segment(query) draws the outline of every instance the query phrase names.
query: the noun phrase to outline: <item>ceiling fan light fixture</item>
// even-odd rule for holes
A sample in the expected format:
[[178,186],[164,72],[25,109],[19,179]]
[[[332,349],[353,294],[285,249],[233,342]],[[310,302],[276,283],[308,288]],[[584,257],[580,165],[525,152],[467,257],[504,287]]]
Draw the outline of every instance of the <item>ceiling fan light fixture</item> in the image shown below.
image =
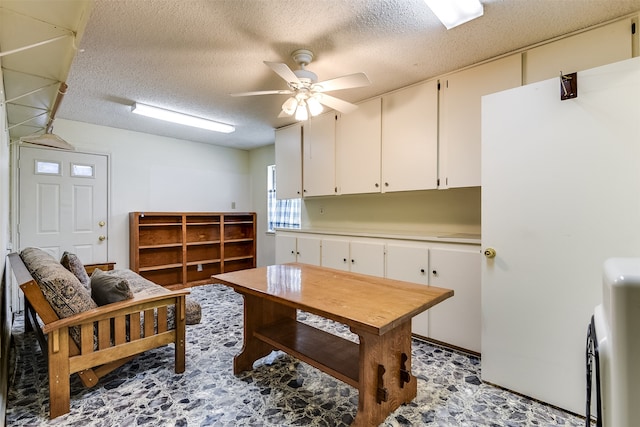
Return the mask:
[[307,106],[304,100],[300,100],[300,101],[296,110],[295,115],[295,119],[299,121],[303,121],[308,120],[308,115]]
[[285,101],[282,106],[282,111],[286,114],[290,116],[294,114],[296,111],[298,104],[298,102],[296,98],[292,96]]
[[133,113],[145,116],[175,123],[214,131],[224,133],[230,133],[235,131],[235,127],[231,125],[202,118],[181,113],[156,107],[154,107],[136,102],[132,105],[131,110]]
[[311,116],[316,116],[322,113],[323,111],[323,107],[321,103],[319,102],[318,98],[319,94],[317,94],[310,97],[307,101],[307,105]]
[[483,6],[479,0],[451,0],[447,1],[437,0],[425,0],[426,4],[444,25],[448,29],[450,29],[479,17],[483,15]]

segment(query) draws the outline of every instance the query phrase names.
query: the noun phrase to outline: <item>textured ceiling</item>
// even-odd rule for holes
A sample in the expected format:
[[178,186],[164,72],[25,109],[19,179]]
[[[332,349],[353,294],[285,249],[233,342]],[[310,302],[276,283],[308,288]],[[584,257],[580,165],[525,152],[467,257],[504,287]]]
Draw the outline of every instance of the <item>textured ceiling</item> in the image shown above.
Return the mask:
[[[484,17],[447,31],[421,0],[96,0],[67,80],[69,88],[56,117],[202,142],[245,149],[273,143],[274,128],[293,123],[292,119],[277,118],[285,94],[237,98],[229,93],[273,89],[286,89],[286,84],[262,61],[286,62],[292,69],[296,67],[289,55],[298,48],[311,48],[316,57],[308,67],[322,80],[357,72],[365,72],[373,83],[367,87],[330,93],[351,102],[356,102],[505,53],[640,10],[640,1],[588,0],[484,0]],[[221,134],[169,124],[131,114],[130,107],[136,101],[236,125],[236,133]]]

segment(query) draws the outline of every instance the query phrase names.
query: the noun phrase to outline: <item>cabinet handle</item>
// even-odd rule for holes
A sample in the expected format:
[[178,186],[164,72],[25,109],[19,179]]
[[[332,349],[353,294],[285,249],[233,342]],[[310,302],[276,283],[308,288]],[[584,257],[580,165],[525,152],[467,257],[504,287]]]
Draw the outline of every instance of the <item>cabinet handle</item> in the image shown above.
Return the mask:
[[355,262],[354,258],[353,260],[352,258],[351,263],[354,264]]
[[296,252],[296,255],[300,255],[300,252]]
[[378,188],[379,188],[379,184],[377,183],[375,183],[375,187]]
[[424,274],[425,273],[425,269],[420,269],[421,274]]
[[345,258],[343,258],[343,262],[346,263],[347,261],[347,259]]
[[386,181],[384,185],[386,186],[384,187],[387,187],[389,186],[389,183],[387,182]]
[[436,270],[433,270],[432,273],[434,276],[437,276],[438,274]]
[[294,254],[295,254],[295,251],[292,250],[291,253]]

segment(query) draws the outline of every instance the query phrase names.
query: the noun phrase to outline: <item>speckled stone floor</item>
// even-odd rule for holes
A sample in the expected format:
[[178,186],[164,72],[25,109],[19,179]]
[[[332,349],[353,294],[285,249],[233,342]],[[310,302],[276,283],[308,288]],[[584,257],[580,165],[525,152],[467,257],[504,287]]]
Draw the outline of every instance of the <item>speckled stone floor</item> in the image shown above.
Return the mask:
[[[69,426],[309,426],[345,426],[351,423],[357,410],[358,394],[357,390],[281,352],[276,352],[257,362],[252,371],[236,376],[232,373],[233,357],[242,347],[242,297],[223,285],[207,285],[192,289],[192,296],[202,304],[203,316],[201,324],[187,327],[187,365],[184,375],[175,374],[173,367],[173,348],[168,346],[148,352],[102,379],[96,387],[86,390],[74,375],[71,384],[71,412],[53,420],[48,419],[48,389],[46,364],[33,333],[25,333],[21,319],[14,321],[13,373],[10,384],[6,422],[8,426],[60,425]],[[384,426],[584,426],[583,419],[481,382],[479,358],[415,340],[412,352],[413,362],[412,371],[418,382],[418,396],[409,404],[400,407],[385,420]],[[358,339],[345,326],[301,312],[298,319],[353,340]]]

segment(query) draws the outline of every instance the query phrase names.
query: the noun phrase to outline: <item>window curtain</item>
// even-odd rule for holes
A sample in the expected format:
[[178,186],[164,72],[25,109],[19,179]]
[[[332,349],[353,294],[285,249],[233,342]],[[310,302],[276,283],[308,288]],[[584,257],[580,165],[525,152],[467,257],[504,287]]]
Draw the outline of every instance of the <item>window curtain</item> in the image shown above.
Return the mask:
[[294,199],[276,200],[276,190],[269,190],[268,195],[268,203],[269,231],[275,231],[275,228],[300,228],[301,199]]

